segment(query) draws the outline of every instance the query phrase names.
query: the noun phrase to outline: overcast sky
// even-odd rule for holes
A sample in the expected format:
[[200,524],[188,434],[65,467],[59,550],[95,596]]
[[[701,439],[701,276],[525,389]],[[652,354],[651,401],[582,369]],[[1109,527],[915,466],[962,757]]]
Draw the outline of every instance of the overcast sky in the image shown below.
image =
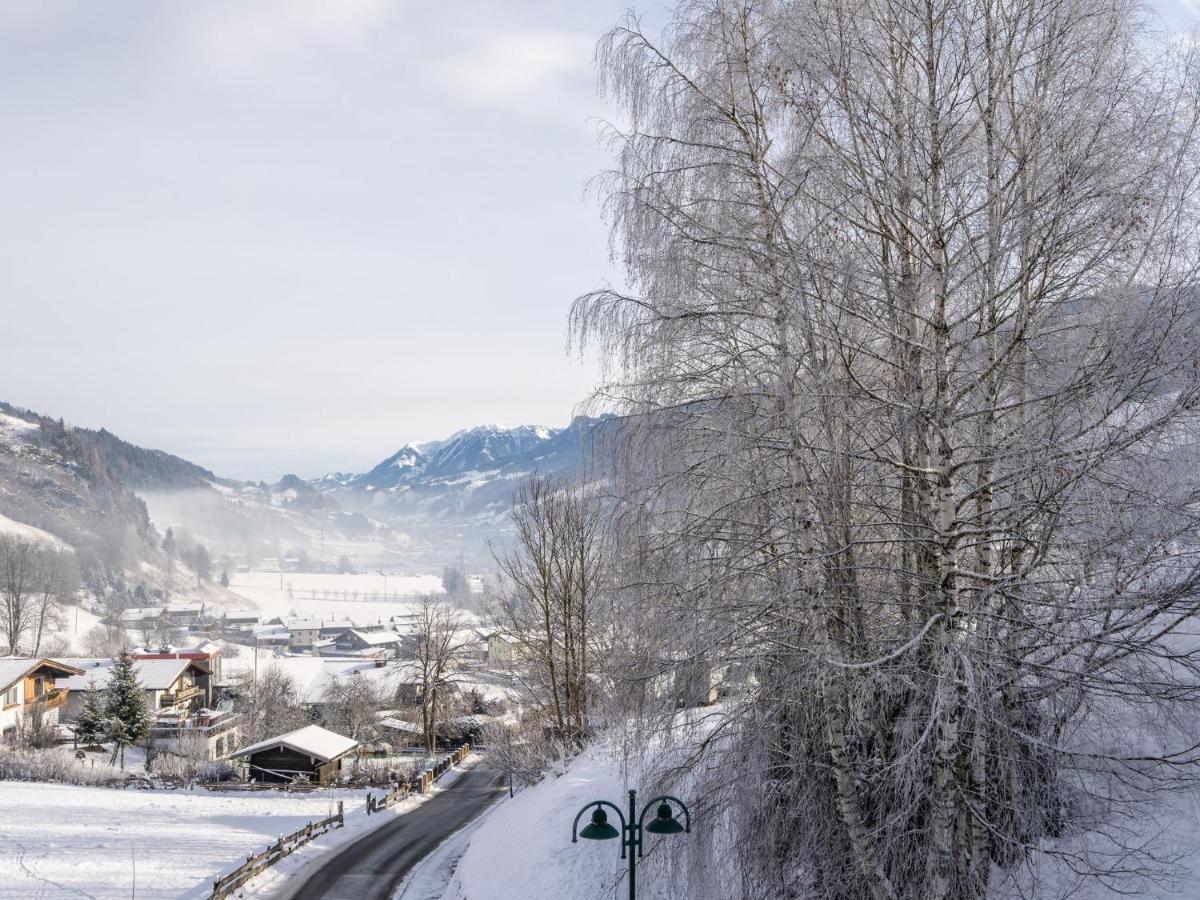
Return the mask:
[[[0,399],[182,455],[231,477],[262,478],[367,468],[407,441],[442,437],[457,429],[487,422],[564,424],[594,383],[594,369],[565,353],[565,318],[571,299],[613,277],[599,211],[584,195],[585,181],[605,165],[594,118],[603,114],[590,61],[594,40],[621,17],[628,0],[74,0],[0,0],[0,304]],[[1196,7],[1182,0],[1159,4],[1172,28],[1193,18]]]

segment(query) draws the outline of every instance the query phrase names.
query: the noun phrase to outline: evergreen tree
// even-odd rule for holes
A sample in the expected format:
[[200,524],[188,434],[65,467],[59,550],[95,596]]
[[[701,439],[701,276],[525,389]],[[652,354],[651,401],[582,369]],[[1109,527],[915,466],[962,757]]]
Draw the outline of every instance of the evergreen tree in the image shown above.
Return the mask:
[[102,740],[105,734],[105,708],[104,699],[94,682],[90,682],[84,694],[81,712],[75,723],[75,734],[78,741],[85,745],[93,745]]
[[230,581],[227,569],[226,571],[224,568],[221,573],[220,579],[220,583],[223,588],[228,588]]
[[193,553],[192,560],[192,564],[197,574],[198,584],[211,580],[211,557],[206,547],[202,544],[198,544]]
[[120,767],[124,769],[124,747],[144,739],[148,735],[152,720],[141,685],[138,681],[132,659],[124,652],[115,663],[107,689],[105,707],[105,738],[114,744],[113,759],[120,755]]
[[172,528],[168,527],[164,538],[162,542],[162,548],[169,558],[173,560],[177,555],[177,546],[174,534]]

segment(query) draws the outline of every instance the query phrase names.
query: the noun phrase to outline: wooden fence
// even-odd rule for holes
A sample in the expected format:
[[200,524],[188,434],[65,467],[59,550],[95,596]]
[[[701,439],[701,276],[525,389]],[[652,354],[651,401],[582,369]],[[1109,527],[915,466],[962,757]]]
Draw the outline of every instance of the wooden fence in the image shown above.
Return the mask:
[[426,793],[437,780],[453,765],[462,761],[470,751],[470,744],[463,744],[450,754],[443,757],[431,768],[422,772],[415,782],[402,784],[378,799],[369,794],[366,803],[366,810],[368,815],[390,806],[399,801],[407,798],[412,792]]
[[285,858],[305,844],[329,830],[344,827],[343,802],[338,800],[338,812],[329,818],[309,823],[294,833],[281,838],[261,853],[247,857],[247,861],[229,874],[214,879],[213,889],[208,900],[223,900],[243,885],[251,878]]

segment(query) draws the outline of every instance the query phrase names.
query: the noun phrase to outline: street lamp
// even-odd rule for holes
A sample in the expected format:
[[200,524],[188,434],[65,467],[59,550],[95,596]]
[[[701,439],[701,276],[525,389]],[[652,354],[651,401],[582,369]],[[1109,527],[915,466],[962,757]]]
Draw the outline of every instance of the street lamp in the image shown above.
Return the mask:
[[[572,842],[577,843],[579,838],[595,840],[621,839],[621,859],[628,858],[629,878],[629,900],[636,900],[636,860],[643,855],[643,830],[653,834],[668,835],[690,832],[690,812],[684,803],[676,797],[665,795],[654,798],[645,805],[640,815],[636,815],[636,791],[630,790],[628,794],[628,819],[616,805],[607,801],[593,801],[585,805],[576,816],[572,828]],[[621,824],[621,831],[609,824],[605,806],[610,807],[616,814]],[[591,821],[580,831],[578,825],[580,818],[592,808]],[[679,823],[672,810],[671,803],[677,804],[684,816],[684,825]],[[657,804],[654,819],[644,825],[645,816]]]

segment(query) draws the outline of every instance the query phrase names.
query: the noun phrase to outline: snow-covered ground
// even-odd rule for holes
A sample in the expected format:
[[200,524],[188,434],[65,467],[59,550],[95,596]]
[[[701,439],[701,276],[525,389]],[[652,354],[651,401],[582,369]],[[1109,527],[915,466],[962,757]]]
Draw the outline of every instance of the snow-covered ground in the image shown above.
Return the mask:
[[63,541],[46,531],[14,520],[0,514],[0,533],[13,534],[27,539],[39,541],[49,544],[59,549],[63,549],[67,546]]
[[344,801],[347,823],[353,827],[367,827],[369,818],[363,810],[365,791],[342,791],[293,794],[272,791],[250,793],[195,791],[124,790],[26,782],[0,782],[0,898],[7,900],[78,897],[183,900],[208,896],[213,878],[236,867],[247,855],[260,851],[277,838],[336,810],[337,799]]
[[[468,837],[468,845],[456,860],[451,880],[439,900],[554,900],[565,897],[614,897],[616,889],[627,890],[623,879],[626,865],[619,857],[618,841],[570,841],[571,822],[576,812],[591,800],[606,799],[624,806],[626,783],[615,760],[602,749],[595,749],[577,758],[563,775],[552,776],[496,806]],[[651,900],[679,897],[664,884],[660,893],[652,878],[639,879],[639,896]],[[414,890],[414,896],[427,900]]]
[[[563,773],[548,775],[542,782],[497,805],[480,820],[447,841],[414,871],[393,900],[559,900],[566,897],[622,898],[627,894],[627,864],[619,858],[618,841],[570,841],[571,823],[577,811],[592,800],[605,799],[624,807],[627,788],[643,786],[636,766],[627,770],[619,755],[599,745],[578,756]],[[1153,820],[1134,825],[1131,834],[1153,842],[1165,870],[1174,870],[1163,880],[1117,880],[1106,886],[1093,881],[1082,883],[1049,856],[1042,856],[1021,879],[1023,894],[1002,888],[997,897],[1078,898],[1082,900],[1114,900],[1135,897],[1145,900],[1198,900],[1200,896],[1200,796],[1186,793],[1164,801]],[[679,873],[672,870],[687,842],[701,841],[701,832],[711,823],[695,822],[696,833],[661,838],[646,834],[646,857],[639,862],[638,896],[644,900],[677,900],[681,897]],[[706,852],[699,842],[695,848],[714,883],[733,868],[727,852]],[[728,885],[704,896],[733,896]]]
[[442,581],[439,575],[410,575],[346,574],[316,574],[253,572],[231,574],[230,590],[247,601],[245,607],[259,610],[264,621],[279,616],[297,615],[331,619],[350,619],[360,624],[388,620],[391,616],[411,610],[412,599],[420,595],[442,593]]

